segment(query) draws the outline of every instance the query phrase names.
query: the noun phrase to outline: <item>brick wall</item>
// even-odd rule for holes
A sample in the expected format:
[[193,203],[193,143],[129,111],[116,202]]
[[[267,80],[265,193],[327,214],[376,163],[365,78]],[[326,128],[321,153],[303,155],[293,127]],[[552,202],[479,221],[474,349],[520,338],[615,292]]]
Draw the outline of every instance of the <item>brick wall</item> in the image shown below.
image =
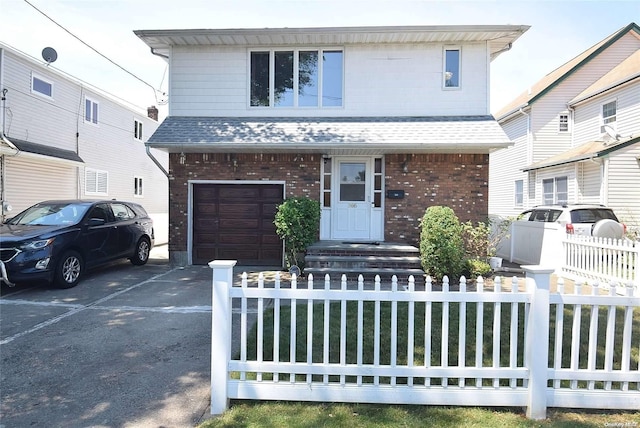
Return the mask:
[[[419,237],[419,222],[427,207],[434,205],[443,205],[451,207],[462,221],[486,221],[488,210],[488,155],[428,154],[418,155],[386,155],[385,160],[385,190],[404,190],[406,196],[402,199],[386,199],[385,212],[385,241],[417,244]],[[179,162],[180,154],[170,154],[169,185],[170,214],[169,252],[185,252],[187,248],[188,201],[188,180],[269,180],[286,182],[286,196],[306,196],[319,200],[322,155],[318,154],[212,154],[188,153],[183,164]],[[404,173],[402,165],[406,160],[408,172]]]
[[[420,231],[419,222],[427,208],[436,205],[448,206],[453,209],[460,221],[486,221],[488,217],[488,155],[474,154],[425,154],[403,155],[386,155],[385,160],[385,190],[404,190],[406,196],[402,199],[386,199],[385,212],[385,240],[411,243],[417,245]],[[403,165],[406,161],[408,173],[403,171]]]

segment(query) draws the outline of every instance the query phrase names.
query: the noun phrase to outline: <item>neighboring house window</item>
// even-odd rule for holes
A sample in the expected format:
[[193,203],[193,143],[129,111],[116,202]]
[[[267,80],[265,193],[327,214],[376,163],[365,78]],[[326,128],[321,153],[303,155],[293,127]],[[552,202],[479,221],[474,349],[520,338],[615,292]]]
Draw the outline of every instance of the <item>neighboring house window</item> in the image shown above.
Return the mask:
[[96,124],[98,123],[98,103],[88,98],[85,98],[85,122],[90,122]]
[[444,72],[444,87],[449,88],[460,88],[460,64],[461,66],[460,57],[460,49],[456,48],[457,49],[445,49],[444,60],[445,67]]
[[543,179],[543,204],[564,204],[568,203],[568,181],[566,176],[564,177],[560,177],[549,179]]
[[515,206],[519,206],[517,207],[523,206],[523,180],[516,180],[515,183],[515,199]]
[[567,114],[560,114],[559,119],[559,132],[568,132],[569,130],[569,115]]
[[32,74],[32,92],[49,97],[52,97],[53,93],[53,84],[50,82],[42,78]]
[[143,196],[143,178],[141,177],[134,177],[134,196]]
[[142,137],[143,133],[142,132],[143,126],[142,122],[138,121],[139,120],[134,120],[134,137],[137,141],[138,140],[142,141]]
[[97,170],[88,168],[85,171],[85,194],[106,195],[108,192],[108,171]]
[[[602,126],[607,125],[611,126],[616,131],[616,123],[617,103],[615,100],[602,105]],[[604,128],[602,128],[600,132],[604,132]]]
[[275,51],[255,51],[250,53],[250,106],[255,107],[339,107],[343,105],[343,52],[339,50],[277,50]]

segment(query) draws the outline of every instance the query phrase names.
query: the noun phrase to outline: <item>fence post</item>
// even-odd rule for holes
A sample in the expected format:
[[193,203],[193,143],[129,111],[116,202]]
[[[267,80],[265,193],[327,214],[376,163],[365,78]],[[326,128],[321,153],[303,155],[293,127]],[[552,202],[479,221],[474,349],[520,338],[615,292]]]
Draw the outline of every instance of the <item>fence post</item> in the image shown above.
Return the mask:
[[211,346],[211,415],[221,415],[228,407],[228,377],[227,370],[231,355],[231,304],[228,291],[233,284],[233,268],[238,261],[232,260],[213,260],[208,265],[213,270],[212,285],[212,313]]
[[527,291],[531,296],[531,301],[525,341],[525,365],[529,368],[528,399],[526,415],[530,419],[545,419],[547,406],[546,395],[548,376],[549,334],[549,300],[550,278],[555,269],[529,265],[521,267],[525,270]]

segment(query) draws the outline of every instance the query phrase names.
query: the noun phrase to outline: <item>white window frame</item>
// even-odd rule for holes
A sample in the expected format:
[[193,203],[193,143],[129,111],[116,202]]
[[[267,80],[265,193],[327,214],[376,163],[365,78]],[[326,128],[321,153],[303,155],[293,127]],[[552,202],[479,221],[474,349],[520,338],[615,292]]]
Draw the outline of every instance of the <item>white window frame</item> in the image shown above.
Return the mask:
[[134,176],[134,191],[133,196],[136,197],[142,197],[144,196],[143,189],[144,189],[143,182],[143,177],[141,176]]
[[[108,192],[109,175],[108,171],[95,169],[91,168],[85,168],[85,195],[99,195],[106,196]],[[90,178],[94,185],[90,185]]]
[[524,180],[520,179],[521,180],[515,180],[514,185],[514,206],[517,207],[523,207],[524,205]]
[[[600,115],[601,133],[605,133],[604,126],[607,125],[612,127],[614,131],[617,131],[617,99],[611,99],[606,102],[602,103],[600,107]],[[609,104],[614,104],[615,108],[615,114],[605,117],[604,112],[605,106],[611,105]]]
[[[569,184],[567,176],[560,176],[558,177],[548,178],[542,180],[542,202],[544,205],[555,204],[564,204],[568,203],[568,195],[569,191],[568,186]],[[558,198],[559,193],[558,190],[558,181],[560,181],[563,180],[566,184],[566,192],[562,192],[566,195],[566,199],[562,200]],[[552,187],[552,193],[545,192],[545,184],[551,183]]]
[[143,141],[143,122],[139,120],[135,119],[134,120],[134,139],[138,141]]
[[[41,76],[36,73],[32,72],[31,79],[31,92],[36,95],[51,99],[53,99],[54,86],[53,82]],[[48,85],[49,85],[51,94],[47,94],[39,91],[35,89],[34,82],[36,79]]]
[[[561,133],[567,133],[570,131],[569,118],[569,114],[567,113],[560,113],[559,116],[558,121],[559,119],[558,132]],[[563,120],[564,117],[567,120]]]
[[[343,109],[345,105],[345,50],[343,46],[322,48],[314,47],[270,47],[249,49],[247,53],[247,84],[248,92],[247,107],[250,109],[335,109]],[[299,98],[298,86],[299,76],[299,56],[300,52],[308,52],[315,51],[318,53],[318,102],[317,106],[299,106],[298,98]],[[324,52],[335,52],[339,50],[342,54],[342,85],[341,92],[342,102],[340,106],[329,106],[323,105],[324,94],[323,81],[324,68],[322,58]],[[293,66],[293,85],[294,89],[292,106],[275,106],[275,75],[274,71],[275,65],[275,52],[293,52],[294,65]],[[251,54],[255,52],[269,52],[269,106],[255,106],[251,105]]]
[[[85,123],[88,123],[96,125],[99,123],[99,102],[94,99],[90,97],[85,97],[84,104],[84,119]],[[87,102],[91,103],[91,107],[89,113],[87,110]]]
[[[462,48],[459,46],[444,46],[442,53],[442,90],[460,90],[462,87]],[[459,73],[457,86],[447,86],[447,74],[448,76],[447,67],[447,51],[458,51],[458,73]]]

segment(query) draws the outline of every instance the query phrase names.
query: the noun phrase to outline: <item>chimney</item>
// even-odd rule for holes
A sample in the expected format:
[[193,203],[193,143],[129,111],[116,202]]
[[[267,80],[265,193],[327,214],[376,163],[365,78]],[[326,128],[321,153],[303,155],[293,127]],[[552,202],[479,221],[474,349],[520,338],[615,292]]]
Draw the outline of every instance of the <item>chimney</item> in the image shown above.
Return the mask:
[[156,121],[158,121],[158,115],[159,111],[158,110],[155,106],[152,106],[147,108],[148,117]]

